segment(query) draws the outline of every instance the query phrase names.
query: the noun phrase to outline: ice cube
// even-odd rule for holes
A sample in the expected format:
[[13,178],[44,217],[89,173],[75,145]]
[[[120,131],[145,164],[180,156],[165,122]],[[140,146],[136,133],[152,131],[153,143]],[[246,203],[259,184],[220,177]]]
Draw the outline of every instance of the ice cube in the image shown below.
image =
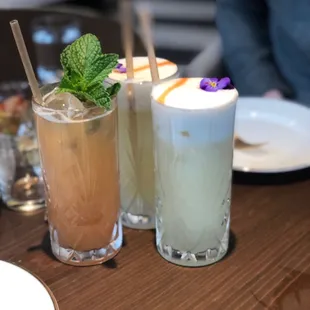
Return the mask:
[[49,97],[48,98],[47,97],[45,102],[47,106],[47,107],[56,110],[62,110],[66,115],[68,117],[71,119],[78,117],[85,112],[85,108],[82,102],[77,98],[73,95],[69,93],[61,93],[59,94],[51,93]]
[[54,89],[54,90],[44,95],[43,99],[44,103],[44,106],[47,107],[48,107],[51,102],[55,99],[56,95],[56,92],[55,94],[56,89]]
[[52,109],[59,110],[83,110],[84,108],[83,103],[82,103],[73,95],[69,93],[58,93],[60,94],[51,93],[45,100],[47,107]]

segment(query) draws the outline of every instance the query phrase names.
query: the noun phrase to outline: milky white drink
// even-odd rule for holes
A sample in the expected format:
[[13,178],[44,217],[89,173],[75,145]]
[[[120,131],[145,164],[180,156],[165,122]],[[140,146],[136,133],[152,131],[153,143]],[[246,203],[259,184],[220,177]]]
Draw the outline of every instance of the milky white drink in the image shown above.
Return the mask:
[[[121,82],[122,87],[118,95],[118,110],[119,144],[120,178],[121,194],[122,219],[124,225],[132,228],[145,229],[155,228],[154,217],[155,217],[154,196],[154,173],[153,142],[151,104],[150,96],[152,88],[151,76],[148,59],[147,57],[134,57],[133,61],[134,69],[134,79],[130,81],[127,80],[126,67],[126,63],[125,59],[119,60],[123,70],[114,70],[109,76],[112,80]],[[158,68],[160,79],[163,80],[177,77],[177,66],[173,63],[164,59],[157,58]]]
[[157,217],[156,221],[157,247],[161,255],[166,259],[174,263],[186,266],[201,266],[216,262],[224,256],[228,247],[233,147],[233,141],[235,110],[238,94],[235,89],[222,89],[215,92],[206,91],[200,88],[201,77],[190,79],[177,79],[154,87],[152,94],[152,106],[154,130]]

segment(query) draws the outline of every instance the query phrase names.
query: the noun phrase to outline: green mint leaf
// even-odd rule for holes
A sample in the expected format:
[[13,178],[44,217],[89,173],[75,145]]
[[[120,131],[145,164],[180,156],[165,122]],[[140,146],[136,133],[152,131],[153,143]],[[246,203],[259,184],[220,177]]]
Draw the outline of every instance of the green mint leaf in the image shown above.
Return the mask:
[[104,81],[109,75],[116,66],[118,63],[118,55],[114,54],[103,54],[97,62],[96,67],[97,65],[96,73],[91,81],[89,81],[89,86],[96,84],[96,83]]
[[109,94],[105,88],[102,84],[96,84],[87,91],[89,92],[78,91],[71,88],[59,88],[56,93],[60,93],[67,92],[72,94],[76,97],[81,101],[84,102],[88,101],[92,102],[98,106],[103,107],[108,110],[111,108],[111,99]]
[[74,89],[74,86],[71,81],[68,77],[67,75],[64,75],[61,81],[60,80],[59,89]]
[[100,43],[94,35],[90,34],[86,34],[78,39],[70,45],[66,47],[61,56],[61,63],[65,72],[70,73],[74,72],[80,77],[81,81],[86,83],[92,80],[95,73],[95,76],[97,72],[92,72],[98,70],[95,66],[97,61],[101,55],[101,48]]
[[111,86],[107,88],[106,89],[106,90],[109,94],[111,98],[115,96],[117,94],[121,87],[120,83],[116,83]]
[[102,83],[98,83],[94,85],[89,89],[88,94],[89,95],[91,99],[88,99],[94,102],[97,105],[101,107],[105,107],[106,109],[110,109],[111,107],[111,99],[110,95]]
[[97,83],[98,81],[102,82],[112,71],[118,63],[118,55],[114,54],[102,54],[100,42],[93,34],[86,34],[67,47],[65,49],[61,55],[61,63],[65,73],[70,76],[75,73],[80,79],[80,86],[84,86],[86,88]]
[[90,34],[86,34],[65,48],[61,55],[61,63],[64,71],[64,75],[60,83],[58,92],[69,92],[73,94],[82,101],[84,100],[88,100],[99,106],[107,108],[111,108],[111,98],[116,95],[120,88],[118,83],[108,88],[103,87],[103,82],[109,75],[118,63],[118,55],[114,54],[102,54],[100,43],[96,36]]

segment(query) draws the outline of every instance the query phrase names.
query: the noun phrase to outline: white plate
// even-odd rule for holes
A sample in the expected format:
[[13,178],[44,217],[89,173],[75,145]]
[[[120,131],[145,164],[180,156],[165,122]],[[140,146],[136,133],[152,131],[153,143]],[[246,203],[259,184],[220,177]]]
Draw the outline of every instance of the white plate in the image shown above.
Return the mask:
[[247,142],[256,143],[267,142],[264,146],[256,148],[239,150],[240,149],[234,149],[234,160],[233,164],[234,170],[247,172],[266,173],[288,172],[310,167],[310,109],[290,101],[274,99],[247,97],[240,97],[237,104],[236,121],[235,133]]
[[7,310],[57,310],[52,298],[50,294],[42,283],[37,278],[26,271],[25,270],[14,265],[0,260],[0,309]]

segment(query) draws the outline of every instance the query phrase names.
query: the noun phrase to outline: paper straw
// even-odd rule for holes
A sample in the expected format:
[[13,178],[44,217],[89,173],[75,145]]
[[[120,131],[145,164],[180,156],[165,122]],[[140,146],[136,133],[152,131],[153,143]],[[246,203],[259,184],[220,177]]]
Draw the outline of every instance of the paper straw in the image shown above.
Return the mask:
[[[133,80],[134,78],[133,51],[133,47],[132,6],[132,0],[120,0],[119,3],[120,15],[119,13],[122,29],[122,41],[126,59],[126,74],[127,72],[126,95],[130,110],[129,117],[129,136],[130,142],[132,146],[133,158],[133,163],[135,168],[135,172],[139,180],[140,176],[139,150],[137,142],[138,132],[137,124],[138,120],[137,119],[138,115],[136,111],[136,106]],[[141,191],[137,188],[138,193]]]
[[138,13],[140,23],[142,30],[143,38],[147,50],[150,68],[153,83],[158,83],[159,81],[159,76],[154,47],[152,38],[151,23],[152,19],[151,16],[149,9],[145,6],[144,5],[139,8]]
[[38,103],[42,105],[43,103],[42,96],[38,86],[38,82],[37,81],[32,67],[27,49],[21,31],[19,24],[17,20],[11,20],[10,24],[16,44],[20,55],[29,84],[34,98]]
[[132,79],[134,78],[133,55],[133,42],[132,11],[131,0],[121,0],[120,3],[120,10],[121,14],[120,14],[122,29],[122,37],[123,45],[125,53],[126,61],[126,69],[127,77],[128,79]]

